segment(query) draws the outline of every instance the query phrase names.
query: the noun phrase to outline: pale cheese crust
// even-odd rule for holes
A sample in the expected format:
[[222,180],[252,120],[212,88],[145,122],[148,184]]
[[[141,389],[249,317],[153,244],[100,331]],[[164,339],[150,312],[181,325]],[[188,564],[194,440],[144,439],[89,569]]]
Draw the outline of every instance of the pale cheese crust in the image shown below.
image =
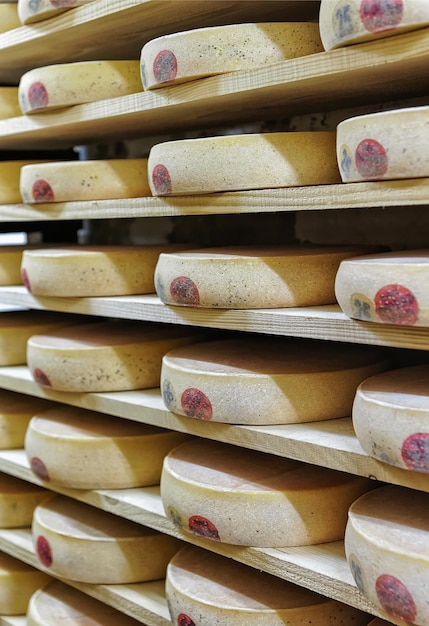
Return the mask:
[[22,284],[21,275],[21,265],[23,252],[26,248],[25,246],[18,245],[14,246],[5,246],[0,247],[0,285],[3,286],[17,285]]
[[25,435],[28,425],[35,412],[42,411],[47,409],[53,405],[50,402],[42,399],[2,389],[0,391],[0,450],[24,447]]
[[0,33],[5,33],[20,27],[21,23],[18,16],[17,7],[16,3],[10,3],[8,4],[0,4]]
[[33,593],[51,580],[50,576],[5,553],[0,552],[0,613],[3,615],[25,615],[29,600]]
[[19,19],[22,25],[39,22],[61,14],[71,9],[88,4],[95,0],[38,0],[38,2],[34,2],[33,0],[18,0],[17,7]]
[[18,204],[22,203],[22,198],[20,188],[20,179],[22,167],[35,164],[41,163],[41,161],[33,160],[17,160],[13,161],[4,161],[0,162],[0,204]]
[[16,87],[4,87],[0,87],[0,119],[6,119],[16,117],[21,115],[21,110],[19,105],[18,88]]
[[31,526],[33,511],[49,494],[47,490],[10,475],[0,473],[0,528],[14,528],[27,527]]

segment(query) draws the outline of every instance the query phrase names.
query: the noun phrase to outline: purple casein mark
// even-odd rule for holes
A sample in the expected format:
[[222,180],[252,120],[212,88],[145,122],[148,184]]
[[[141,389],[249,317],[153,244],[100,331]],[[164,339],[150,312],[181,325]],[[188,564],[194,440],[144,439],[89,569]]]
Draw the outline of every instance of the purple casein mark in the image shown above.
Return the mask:
[[36,82],[29,86],[28,93],[28,100],[31,109],[47,108],[49,102],[49,98],[48,93],[42,82]]
[[189,518],[188,523],[188,529],[193,533],[199,536],[211,539],[211,540],[220,541],[220,537],[218,531],[216,527],[211,521],[204,517],[198,515],[194,515]]
[[381,321],[385,323],[410,326],[414,325],[418,320],[418,316],[419,308],[417,300],[411,291],[405,287],[398,284],[392,284],[383,287],[377,292],[374,298],[375,310]]
[[157,164],[152,171],[152,180],[154,188],[157,195],[167,195],[172,193],[172,184],[170,175],[167,168],[161,164]]
[[27,291],[31,293],[31,286],[27,271],[25,270],[27,269],[23,268],[21,270],[21,279],[24,286],[26,287]]
[[31,469],[35,475],[39,477],[42,481],[50,481],[49,473],[45,465],[41,459],[37,457],[33,457],[30,462]]
[[52,565],[53,559],[51,548],[49,543],[47,539],[42,536],[38,536],[36,543],[36,550],[38,557],[40,561],[44,566],[49,567]]
[[415,433],[407,438],[403,443],[401,452],[403,460],[407,467],[412,470],[424,473],[429,473],[429,433]]
[[177,59],[173,52],[169,50],[163,50],[158,53],[153,62],[153,71],[154,77],[157,83],[161,83],[173,81],[176,77],[178,68]]
[[194,282],[188,277],[182,276],[174,278],[170,285],[170,294],[173,300],[176,304],[180,304],[194,306],[198,306],[200,302],[199,290]]
[[377,578],[376,585],[376,593],[381,605],[386,613],[395,617],[399,618],[408,622],[415,623],[417,611],[414,601],[409,591],[401,581],[392,575],[384,574]]
[[363,139],[358,145],[355,152],[355,160],[356,168],[362,178],[368,180],[378,179],[384,176],[388,168],[388,160],[386,152],[384,148],[380,143],[373,139]]
[[205,421],[211,420],[213,412],[211,403],[208,397],[201,391],[195,388],[188,388],[182,393],[181,400],[181,405],[183,410],[187,416]]
[[47,181],[40,179],[33,184],[32,189],[32,197],[35,203],[43,203],[54,202],[55,198],[54,193],[51,187]]
[[43,387],[52,387],[52,385],[49,379],[45,373],[39,368],[36,368],[33,373],[33,376],[37,384],[38,384]]
[[396,28],[401,22],[403,18],[403,0],[362,0],[360,8],[360,18],[363,25],[368,32],[379,32]]

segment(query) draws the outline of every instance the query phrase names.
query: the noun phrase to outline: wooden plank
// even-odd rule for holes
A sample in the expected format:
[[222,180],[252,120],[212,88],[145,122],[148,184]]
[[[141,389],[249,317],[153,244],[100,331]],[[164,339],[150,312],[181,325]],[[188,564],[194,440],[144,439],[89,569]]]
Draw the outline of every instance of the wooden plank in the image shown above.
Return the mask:
[[27,626],[27,621],[26,616],[0,616],[0,626]]

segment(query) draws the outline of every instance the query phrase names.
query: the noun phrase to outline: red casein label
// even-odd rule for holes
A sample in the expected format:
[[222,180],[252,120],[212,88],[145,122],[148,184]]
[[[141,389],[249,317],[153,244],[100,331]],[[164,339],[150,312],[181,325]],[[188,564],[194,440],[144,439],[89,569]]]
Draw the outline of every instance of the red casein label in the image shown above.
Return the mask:
[[211,402],[205,394],[199,390],[194,388],[188,388],[183,393],[181,397],[181,406],[187,416],[205,421],[209,421],[212,417],[213,412]]
[[157,164],[152,171],[152,180],[155,190],[158,195],[166,195],[172,193],[172,184],[171,180],[170,175],[167,168],[161,164]]
[[23,284],[30,293],[31,293],[31,287],[29,279],[28,274],[25,268],[22,268],[21,271],[21,279]]
[[419,309],[417,301],[412,292],[405,287],[397,284],[392,284],[382,287],[376,294],[374,300],[376,314],[377,314],[382,322],[387,323],[401,325],[413,325],[417,322]]
[[409,469],[412,470],[424,473],[429,473],[429,433],[415,433],[406,439],[403,444],[401,452],[404,462]]
[[199,290],[194,282],[189,277],[183,276],[178,276],[170,283],[170,293],[171,297],[176,304],[179,304],[193,306],[198,306],[200,302]]
[[43,83],[39,82],[35,82],[29,87],[28,92],[28,99],[31,109],[45,108],[48,104],[49,100],[48,93]]
[[45,465],[41,459],[37,457],[33,457],[30,462],[31,469],[40,479],[45,481],[49,481],[50,479],[47,469]]
[[403,18],[403,0],[362,0],[360,10],[360,17],[363,25],[369,32],[377,32],[394,29],[400,24]]
[[194,621],[187,615],[182,613],[178,615],[177,622],[178,626],[195,626],[195,625]]
[[376,179],[380,178],[386,174],[388,167],[388,160],[386,152],[383,146],[375,140],[371,139],[365,139],[358,144],[355,153],[355,160],[356,168],[362,178],[367,179]]
[[39,368],[36,368],[33,373],[33,376],[35,380],[40,386],[45,387],[50,387],[52,386],[50,381],[46,374]]
[[178,67],[177,63],[177,59],[173,52],[169,50],[163,50],[158,53],[153,62],[153,72],[155,80],[159,83],[168,82],[174,80],[177,75],[177,71]]
[[408,622],[415,623],[416,615],[416,607],[413,599],[409,591],[401,581],[392,575],[385,574],[379,577],[376,582],[376,593],[381,605],[386,613],[395,617],[399,618]]
[[42,564],[47,567],[51,567],[53,560],[52,553],[50,545],[47,539],[42,536],[38,536],[36,543],[36,551],[39,559]]
[[54,193],[51,187],[47,181],[40,179],[33,184],[32,189],[32,196],[33,200],[37,203],[46,203],[55,201]]
[[218,541],[220,541],[220,537],[217,529],[213,523],[205,517],[194,515],[189,518],[188,523],[188,527],[190,531],[199,536],[207,538]]

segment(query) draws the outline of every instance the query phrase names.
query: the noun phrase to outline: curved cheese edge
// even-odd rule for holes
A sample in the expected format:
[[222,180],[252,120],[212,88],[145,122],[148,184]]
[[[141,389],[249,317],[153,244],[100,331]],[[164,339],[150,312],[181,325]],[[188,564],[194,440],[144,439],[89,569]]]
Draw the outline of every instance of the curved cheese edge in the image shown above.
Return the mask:
[[11,87],[2,86],[0,89],[0,119],[6,119],[16,117],[21,115],[21,110],[19,104],[18,92],[18,88],[13,86]]
[[21,23],[19,19],[17,9],[17,5],[13,3],[7,4],[0,4],[0,33],[5,33],[20,27]]
[[19,448],[23,448],[26,430],[29,422],[35,412],[47,409],[53,404],[45,400],[2,389],[0,391],[0,450]]
[[145,90],[172,84],[185,82],[212,75],[262,66],[323,51],[318,24],[307,22],[268,23],[252,23],[232,24],[224,26],[200,28],[188,31],[175,33],[155,38],[143,45],[141,53],[141,67],[142,83]]
[[18,204],[22,203],[22,198],[20,190],[20,179],[22,167],[34,164],[42,163],[45,161],[35,160],[16,160],[12,161],[4,161],[0,162],[0,204]]
[[18,0],[17,7],[19,19],[21,24],[25,25],[39,22],[61,14],[71,9],[88,4],[95,0],[62,0],[58,1],[46,0],[39,0],[36,3],[32,0]]
[[31,527],[32,518],[34,510],[50,493],[45,489],[4,473],[0,473],[0,528],[4,529],[11,528]]
[[318,132],[287,132],[238,135],[179,140],[156,144],[150,150],[148,163],[149,183],[154,196],[210,193],[214,192],[336,183],[340,182],[335,152],[335,133],[330,131]]
[[36,590],[50,581],[51,577],[16,558],[0,551],[0,611],[2,615],[22,615],[26,613],[29,600],[32,595]]

